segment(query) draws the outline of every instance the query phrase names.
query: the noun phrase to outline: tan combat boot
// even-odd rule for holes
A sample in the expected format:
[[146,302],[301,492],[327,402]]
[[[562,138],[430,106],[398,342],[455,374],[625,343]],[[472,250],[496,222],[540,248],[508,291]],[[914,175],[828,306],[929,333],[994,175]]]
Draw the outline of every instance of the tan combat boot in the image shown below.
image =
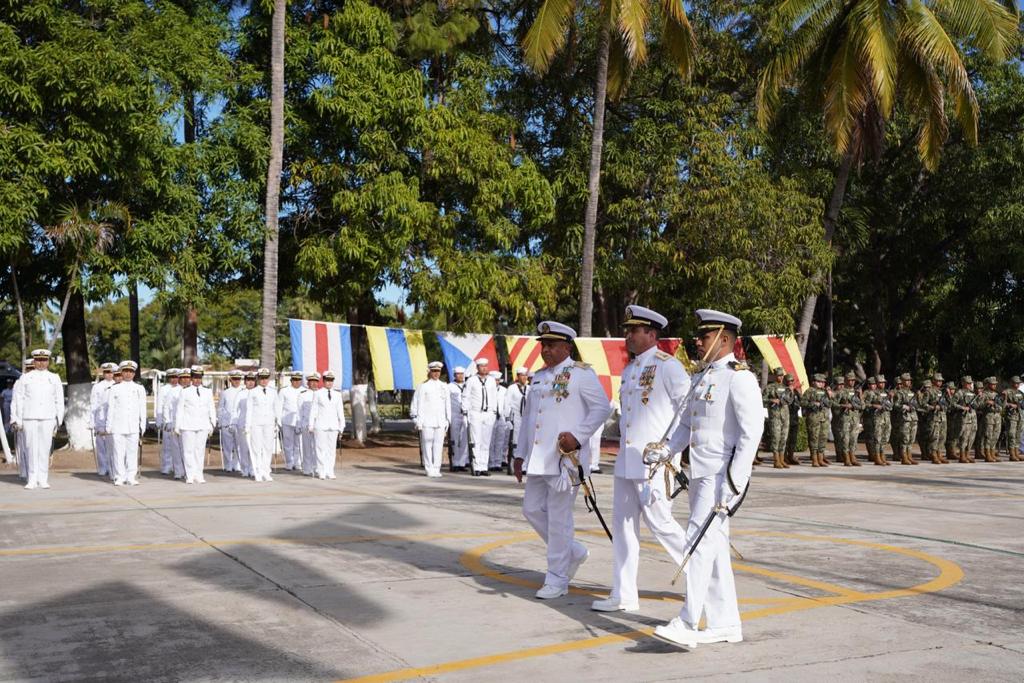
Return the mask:
[[933,464],[943,464],[939,456],[939,452],[936,450],[932,450],[930,453],[930,459]]
[[777,452],[773,452],[773,469],[784,469],[784,466],[782,462],[782,458],[781,454]]
[[970,462],[965,451],[961,450],[958,447],[954,449],[954,453],[957,458],[957,462],[962,463],[968,464]]
[[819,463],[821,467],[829,467],[829,462],[827,461],[825,451],[819,451]]
[[912,446],[907,446],[906,448],[909,460],[913,466],[919,464],[919,461],[914,458],[912,451]]

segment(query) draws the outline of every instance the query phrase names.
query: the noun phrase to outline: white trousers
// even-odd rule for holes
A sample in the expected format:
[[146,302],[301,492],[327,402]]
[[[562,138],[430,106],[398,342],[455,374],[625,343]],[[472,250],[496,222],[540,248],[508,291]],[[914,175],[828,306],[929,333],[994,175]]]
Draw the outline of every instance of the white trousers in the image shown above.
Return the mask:
[[238,471],[240,468],[237,440],[233,428],[229,427],[224,427],[220,429],[220,442],[222,454],[222,466],[224,471],[229,472]]
[[253,475],[256,481],[262,481],[268,479],[271,473],[271,463],[276,443],[276,427],[272,425],[252,426],[248,432],[249,454]]
[[492,441],[490,449],[489,463],[489,467],[500,467],[506,462],[509,439],[509,430],[507,421],[503,418],[496,418],[492,435]]
[[53,418],[44,420],[25,420],[20,424],[24,433],[23,439],[24,449],[19,451],[19,459],[23,452],[26,456],[27,478],[27,484],[37,485],[48,484],[49,459],[52,448],[52,438],[57,423]]
[[253,476],[253,470],[250,451],[249,436],[247,432],[240,426],[233,426],[232,428],[237,450],[240,470],[243,476]]
[[316,457],[315,474],[320,477],[334,478],[335,474],[335,465],[337,445],[339,432],[335,430],[325,430],[315,429],[314,436]]
[[27,480],[28,476],[28,449],[25,442],[25,428],[19,428],[15,434],[15,451],[19,472],[19,477],[23,480]]
[[301,467],[302,457],[301,449],[302,441],[300,431],[298,427],[285,425],[281,427],[282,439],[282,447],[285,465],[285,469],[292,470]]
[[308,475],[314,475],[316,471],[316,439],[313,431],[309,430],[303,430],[301,434],[302,439],[301,464],[303,474]]
[[440,475],[443,458],[444,439],[447,428],[441,427],[423,427],[420,431],[420,446],[425,468],[427,475]]
[[494,425],[496,415],[492,412],[485,412],[473,411],[468,414],[468,438],[472,446],[472,466],[475,471],[480,472],[487,471]]
[[186,482],[199,482],[204,480],[204,472],[208,432],[204,430],[181,430],[180,441]]
[[183,479],[186,475],[184,460],[184,454],[181,435],[175,434],[173,431],[168,434],[168,439],[170,443],[170,450],[173,475],[175,479]]
[[468,421],[460,415],[458,419],[453,421],[450,427],[450,436],[453,452],[453,460],[452,465],[456,467],[466,467],[469,463],[468,440]]
[[601,444],[605,425],[601,425],[595,433],[591,437],[589,441],[591,458],[589,469],[592,472],[599,470],[601,466],[600,456],[601,454]]
[[98,434],[94,432],[94,446],[96,454],[97,466],[97,474],[100,476],[106,476],[110,471],[110,462],[111,452],[110,441],[107,434]]
[[110,463],[112,478],[115,482],[123,483],[137,481],[139,452],[138,454],[140,436],[138,431],[126,434],[115,433],[109,436],[112,446]]
[[[697,547],[686,568],[686,600],[679,617],[687,624],[696,629],[703,611],[706,615],[707,629],[720,629],[737,627],[741,625],[730,555],[728,517],[723,513],[718,515]],[[690,508],[690,515],[686,535],[688,544],[695,538],[704,520],[716,504],[717,493],[723,478],[723,474],[692,479],[688,488]]]
[[657,475],[651,483],[656,490],[649,503],[644,506],[642,492],[647,480],[632,480],[618,477],[614,477],[612,526],[614,559],[611,598],[617,598],[621,604],[634,605],[638,603],[638,571],[640,555],[639,525],[641,519],[677,564],[681,564],[686,551],[686,532],[672,515],[672,501],[658,487],[664,488],[663,478]]
[[167,474],[171,472],[174,464],[174,456],[173,452],[176,447],[173,432],[167,425],[162,428],[162,437],[160,451],[160,473]]
[[529,475],[526,480],[523,503],[523,515],[547,544],[547,571],[545,577],[545,585],[551,585],[563,588],[569,585],[568,569],[572,560],[582,557],[587,552],[584,546],[574,539],[573,507],[578,487],[572,487],[564,491],[558,491],[554,488],[559,476],[547,476]]

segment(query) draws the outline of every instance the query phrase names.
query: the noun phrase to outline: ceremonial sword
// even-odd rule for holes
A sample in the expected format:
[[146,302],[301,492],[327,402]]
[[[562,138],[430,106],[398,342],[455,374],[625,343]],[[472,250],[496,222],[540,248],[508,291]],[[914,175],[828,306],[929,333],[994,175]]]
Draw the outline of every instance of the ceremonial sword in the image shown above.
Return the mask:
[[681,574],[717,515],[723,513],[728,517],[733,517],[742,504],[749,489],[750,482],[748,481],[742,492],[738,492],[733,483],[731,476],[727,470],[726,475],[730,488],[739,495],[732,505],[716,504],[708,514],[698,532],[691,543],[689,548],[671,581],[671,586],[675,584]]
[[593,485],[589,478],[585,474],[584,469],[577,455],[579,448],[569,451],[565,451],[559,445],[559,451],[562,456],[568,458],[576,468],[578,472],[579,484],[584,493],[584,498],[587,509],[595,513],[610,541],[613,541],[612,534],[601,513],[597,504],[596,497],[593,492]]

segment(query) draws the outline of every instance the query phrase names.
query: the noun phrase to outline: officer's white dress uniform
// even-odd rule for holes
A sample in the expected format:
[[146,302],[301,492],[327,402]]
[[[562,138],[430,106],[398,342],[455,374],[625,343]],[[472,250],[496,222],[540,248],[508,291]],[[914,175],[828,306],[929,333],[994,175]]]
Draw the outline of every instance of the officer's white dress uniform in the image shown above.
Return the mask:
[[[523,515],[547,544],[547,569],[544,585],[537,597],[557,597],[565,592],[576,569],[588,556],[586,548],[574,538],[573,506],[579,486],[571,486],[568,472],[573,471],[572,480],[577,477],[574,467],[562,458],[558,445],[558,435],[563,432],[570,432],[581,445],[578,456],[585,472],[589,466],[589,438],[609,415],[609,402],[596,373],[589,365],[573,361],[571,357],[554,367],[545,367],[536,373],[530,386],[516,449],[516,457],[523,459],[523,472],[527,475],[523,504]],[[542,339],[552,330],[570,340],[576,336],[570,327],[548,321],[540,325]]]
[[273,387],[258,385],[248,391],[245,420],[245,429],[248,434],[249,456],[251,460],[254,480],[258,482],[271,481],[271,463],[276,443],[276,419],[274,407],[276,399],[276,391]]
[[188,369],[175,369],[180,379],[179,384],[167,386],[163,390],[163,395],[160,408],[162,415],[164,434],[164,448],[161,461],[161,473],[172,472],[175,479],[184,479],[185,475],[184,456],[180,434],[176,428],[177,407],[184,388],[183,382],[187,383],[189,379]]
[[344,430],[345,424],[342,393],[337,390],[323,387],[314,393],[309,424],[313,429],[316,457],[315,475],[322,479],[335,479],[335,466],[338,438],[339,434]]
[[488,471],[490,448],[498,406],[497,388],[494,379],[487,375],[476,374],[466,380],[462,398],[461,410],[467,421],[468,431],[467,435],[471,453],[473,471],[478,473]]
[[[614,562],[611,593],[609,599],[595,602],[594,609],[613,611],[618,609],[633,610],[639,607],[637,580],[640,551],[639,531],[641,518],[676,563],[681,563],[686,551],[686,533],[672,515],[672,502],[665,490],[665,466],[649,466],[643,462],[643,452],[648,443],[662,441],[684,402],[690,387],[689,377],[678,360],[654,346],[633,358],[623,371],[620,395],[621,414],[619,422],[620,442],[615,464],[612,523]],[[647,325],[662,330],[668,325],[666,319],[650,309],[632,306],[627,308],[625,325]],[[671,462],[677,470],[681,464],[678,452]],[[673,477],[669,486],[674,490],[676,483]]]
[[[301,427],[302,445],[301,450],[302,456],[301,465],[302,473],[309,476],[315,475],[317,462],[316,453],[316,441],[313,427],[312,414],[315,398],[317,391],[307,386],[300,391],[298,403],[298,422]],[[317,373],[307,374],[306,381],[315,380],[319,382],[321,376]]]
[[[107,399],[103,431],[111,436],[111,457],[110,464],[114,486],[138,484],[139,441],[146,428],[146,393],[142,385],[132,381],[122,381],[110,387],[105,394]],[[122,363],[120,367],[135,369],[135,364]]]
[[409,412],[420,434],[420,445],[427,477],[440,477],[443,458],[444,438],[451,420],[451,395],[447,384],[437,379],[429,379],[416,388]]
[[238,444],[233,422],[237,408],[237,404],[240,394],[244,389],[242,385],[236,386],[230,385],[221,392],[217,407],[218,423],[220,427],[220,436],[222,456],[222,466],[225,472],[241,471],[241,467]]
[[154,416],[156,428],[159,434],[160,473],[167,474],[171,471],[173,459],[170,452],[167,435],[168,426],[166,420],[166,404],[172,386],[169,382],[172,377],[176,377],[177,370],[169,367],[164,374],[167,384],[154,384],[154,390],[156,394],[154,402]]
[[234,409],[232,416],[232,430],[234,434],[239,460],[239,466],[243,477],[250,477],[254,476],[253,466],[250,454],[249,437],[246,426],[246,418],[249,401],[252,389],[243,385],[235,396]]
[[216,426],[216,411],[211,390],[207,387],[189,385],[182,388],[178,397],[174,419],[176,433],[180,435],[186,484],[205,483],[204,473],[206,444],[209,435]]
[[[27,488],[49,488],[48,480],[49,458],[51,453],[53,435],[63,420],[65,407],[63,389],[59,376],[48,370],[35,369],[21,377],[17,383],[15,397],[12,401],[12,422],[23,434],[23,447],[19,447],[19,458],[25,457],[26,464]],[[33,351],[33,358],[49,358],[50,354],[46,349]]]
[[[464,378],[462,383],[451,382],[448,386],[450,396],[452,421],[450,427],[450,441],[452,452],[452,467],[465,467],[469,464],[468,441],[468,422],[462,411],[462,401],[466,383]],[[456,373],[463,372],[463,368],[459,367],[455,369]]]
[[[505,404],[506,404],[505,417],[509,424],[510,438],[513,449],[513,457],[516,455],[517,444],[529,389],[529,384],[522,384],[515,382],[508,387]],[[525,374],[526,368],[521,368],[522,373],[517,370],[517,374]]]
[[[763,430],[764,418],[761,396],[756,377],[730,354],[709,364],[707,368],[692,378],[693,386],[680,418],[679,424],[667,444],[672,453],[688,446],[691,476],[689,490],[690,515],[687,530],[687,544],[694,539],[703,521],[717,504],[727,504],[736,494],[729,483],[727,470],[737,491],[743,492],[750,477],[754,459]],[[663,631],[689,640],[698,627],[702,612],[706,614],[707,633],[712,640],[699,640],[695,642],[714,642],[715,635],[729,633],[730,640],[741,639],[740,618],[730,557],[728,516],[720,512],[696,549],[686,569],[686,602],[678,617],[658,630],[659,638]],[[712,329],[723,322],[738,331],[740,322],[736,317],[704,309],[697,311],[701,330]]]
[[500,384],[501,373],[493,371],[489,374],[495,379],[496,387],[497,408],[491,442],[488,465],[489,469],[501,467],[504,463],[507,457],[509,433],[508,424],[506,416],[507,410],[506,398],[508,394],[508,388]]
[[289,385],[281,388],[277,393],[275,409],[276,418],[281,430],[284,461],[286,470],[293,470],[301,467],[302,454],[301,449],[301,428],[299,422],[299,398],[301,389]]
[[[96,382],[93,386],[90,393],[90,417],[97,463],[97,475],[106,477],[110,471],[110,455],[109,440],[104,432],[104,410],[106,402],[106,391],[115,384],[113,380],[104,378]],[[102,363],[101,368],[102,372],[113,371],[114,363]]]

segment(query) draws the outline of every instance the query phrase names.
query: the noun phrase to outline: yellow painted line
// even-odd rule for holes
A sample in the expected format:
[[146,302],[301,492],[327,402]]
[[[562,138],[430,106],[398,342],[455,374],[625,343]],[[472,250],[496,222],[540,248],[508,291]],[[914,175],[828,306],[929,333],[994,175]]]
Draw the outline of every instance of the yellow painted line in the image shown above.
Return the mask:
[[243,539],[208,539],[200,541],[165,543],[83,546],[51,546],[35,548],[0,549],[0,557],[38,556],[45,555],[69,555],[132,552],[152,552],[187,549],[234,546],[292,545],[292,546],[359,543],[386,541],[400,541],[462,539],[480,539],[502,535],[503,532],[465,533],[355,535],[285,538],[262,537]]
[[[741,617],[744,622],[760,618],[827,606],[873,601],[923,594],[942,590],[958,583],[963,577],[963,570],[953,562],[918,551],[889,545],[843,538],[774,532],[746,531],[744,535],[753,535],[846,544],[895,553],[925,561],[937,567],[940,573],[932,580],[915,586],[878,593],[861,593],[823,582],[762,570],[752,573],[779,578],[799,578],[801,585],[828,586],[837,589],[837,595],[817,598],[792,598],[777,606],[742,612]],[[349,679],[343,683],[381,683],[433,676],[556,654],[596,648],[605,645],[644,638],[650,635],[654,629],[641,629],[618,634],[612,634],[419,667],[412,667]],[[481,559],[486,552],[506,545],[535,537],[524,533],[480,546],[463,554],[462,561],[465,566],[499,582],[535,587],[539,584],[514,576],[503,575],[491,568]],[[742,571],[753,569],[748,565],[733,565]]]

